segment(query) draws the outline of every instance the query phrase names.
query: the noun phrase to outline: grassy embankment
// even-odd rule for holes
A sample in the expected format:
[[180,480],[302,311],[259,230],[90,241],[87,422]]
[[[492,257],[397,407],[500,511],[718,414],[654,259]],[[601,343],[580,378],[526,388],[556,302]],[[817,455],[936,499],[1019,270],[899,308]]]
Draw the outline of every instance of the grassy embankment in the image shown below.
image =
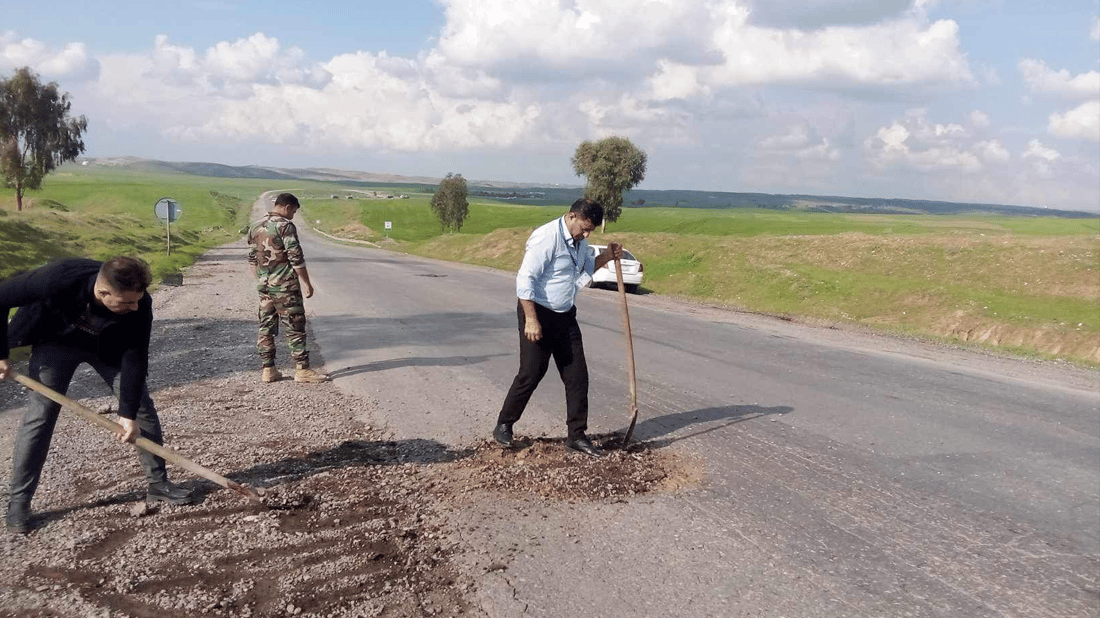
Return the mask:
[[[714,210],[647,208],[630,210],[604,234],[596,231],[591,242],[621,241],[645,263],[644,290],[699,299],[753,311],[838,323],[854,323],[908,335],[938,338],[1017,352],[1100,364],[1100,220],[984,216],[866,215],[779,212],[766,210]],[[411,253],[514,270],[521,259],[524,241],[532,228],[561,214],[566,207],[529,207],[475,201],[461,234],[441,235],[428,206],[429,195],[413,195],[409,200],[308,200],[304,210],[326,233],[386,243]],[[386,219],[393,223],[389,241],[383,240]]]
[[[120,254],[138,255],[151,264],[156,280],[192,263],[198,255],[237,236],[247,217],[247,209],[259,193],[257,184],[177,176],[142,174],[110,170],[78,171],[53,173],[45,179],[43,190],[30,192],[24,197],[24,211],[16,212],[14,195],[7,191],[0,193],[0,278],[62,256],[83,256],[101,259]],[[172,197],[180,203],[183,216],[171,226],[171,255],[167,253],[167,227],[155,216],[154,205],[161,197]]]
[[[0,279],[62,256],[82,256],[100,259],[120,254],[138,255],[150,263],[157,280],[193,263],[197,257],[212,248],[239,238],[241,229],[248,223],[252,204],[262,192],[283,187],[270,180],[214,178],[177,174],[156,174],[97,167],[86,168],[69,164],[46,178],[42,190],[29,192],[24,198],[24,211],[16,212],[14,194],[9,190],[0,190]],[[154,215],[154,205],[161,197],[172,197],[179,202],[183,215],[171,225],[171,254],[168,253],[166,225]],[[319,192],[331,190],[325,183],[294,181],[286,190]]]

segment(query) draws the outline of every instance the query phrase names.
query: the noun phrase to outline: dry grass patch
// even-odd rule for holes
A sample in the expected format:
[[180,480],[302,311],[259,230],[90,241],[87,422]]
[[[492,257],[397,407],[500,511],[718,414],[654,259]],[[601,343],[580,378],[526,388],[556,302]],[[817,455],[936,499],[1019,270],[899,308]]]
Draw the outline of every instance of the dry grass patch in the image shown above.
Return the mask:
[[369,227],[358,222],[353,222],[339,227],[333,228],[332,233],[336,237],[360,240],[370,240],[374,235],[373,230]]

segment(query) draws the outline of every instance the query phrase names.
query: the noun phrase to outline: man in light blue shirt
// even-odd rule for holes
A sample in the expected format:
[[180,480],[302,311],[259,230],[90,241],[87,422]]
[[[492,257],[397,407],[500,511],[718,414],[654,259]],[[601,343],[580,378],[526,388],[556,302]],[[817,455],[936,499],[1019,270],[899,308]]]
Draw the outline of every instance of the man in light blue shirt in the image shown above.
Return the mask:
[[520,346],[520,368],[503,403],[493,435],[496,441],[506,447],[513,446],[512,426],[521,416],[531,396],[548,369],[550,358],[554,359],[565,387],[568,431],[565,447],[596,457],[602,455],[585,434],[587,429],[589,376],[574,302],[584,274],[589,276],[608,262],[623,255],[621,244],[613,242],[597,257],[590,253],[586,239],[603,220],[603,207],[592,199],[576,200],[565,215],[536,229],[528,239],[525,254],[516,279],[518,301],[517,312]]

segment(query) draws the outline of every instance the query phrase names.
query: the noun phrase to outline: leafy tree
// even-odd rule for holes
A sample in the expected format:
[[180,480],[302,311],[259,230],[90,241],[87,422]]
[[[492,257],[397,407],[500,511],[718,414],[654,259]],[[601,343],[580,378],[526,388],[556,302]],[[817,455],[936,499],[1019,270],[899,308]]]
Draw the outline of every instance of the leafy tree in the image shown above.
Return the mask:
[[433,196],[431,202],[432,210],[440,220],[443,232],[458,232],[469,213],[469,206],[466,180],[459,174],[448,173]]
[[28,66],[16,70],[10,79],[0,78],[0,171],[6,188],[15,188],[17,210],[22,210],[24,191],[40,189],[43,177],[64,162],[73,160],[86,149],[81,137],[88,125],[85,116],[74,118],[69,116],[71,105],[68,93],[60,93],[55,82],[42,85],[37,74],[32,73]]
[[585,196],[602,204],[605,211],[604,230],[607,221],[616,222],[622,213],[623,193],[637,185],[644,179],[647,161],[646,153],[625,137],[613,136],[594,142],[586,140],[580,144],[571,160],[576,174],[587,178]]

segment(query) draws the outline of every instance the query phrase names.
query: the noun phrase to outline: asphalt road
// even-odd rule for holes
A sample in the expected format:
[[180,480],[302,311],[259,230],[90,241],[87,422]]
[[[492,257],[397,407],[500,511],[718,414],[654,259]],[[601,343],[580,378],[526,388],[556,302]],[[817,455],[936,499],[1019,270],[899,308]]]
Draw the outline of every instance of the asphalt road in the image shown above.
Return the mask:
[[[696,487],[610,504],[486,504],[480,512],[457,515],[465,543],[504,565],[482,581],[484,610],[492,616],[960,616],[1100,616],[1100,380],[1097,373],[999,358],[845,330],[816,328],[649,296],[630,296],[641,413],[636,438],[680,453],[705,473]],[[317,295],[306,303],[322,362],[341,388],[379,403],[371,423],[384,423],[398,438],[427,438],[463,446],[486,439],[519,362],[513,274],[334,244],[303,233],[303,242]],[[622,429],[627,409],[625,346],[617,292],[587,289],[577,304],[592,378],[590,433]],[[562,437],[565,432],[562,387],[552,367],[516,430],[519,435]]]

